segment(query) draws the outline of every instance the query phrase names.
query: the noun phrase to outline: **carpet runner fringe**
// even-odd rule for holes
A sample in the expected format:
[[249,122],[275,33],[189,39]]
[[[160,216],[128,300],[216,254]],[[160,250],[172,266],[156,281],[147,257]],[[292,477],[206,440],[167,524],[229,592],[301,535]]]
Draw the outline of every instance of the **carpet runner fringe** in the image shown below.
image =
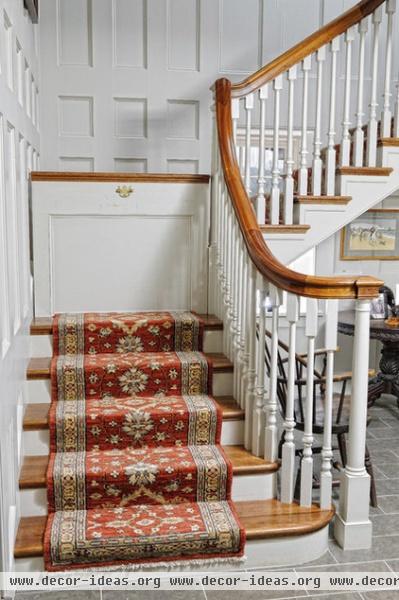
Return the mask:
[[232,467],[220,445],[222,414],[211,396],[212,366],[202,353],[203,323],[196,315],[187,312],[141,313],[64,314],[55,316],[53,323],[53,357],[51,366],[50,459],[47,472],[48,516],[44,544],[45,566],[47,570],[116,568],[130,569],[188,565],[205,567],[217,562],[235,562],[242,559],[246,535],[239,522],[231,499]]

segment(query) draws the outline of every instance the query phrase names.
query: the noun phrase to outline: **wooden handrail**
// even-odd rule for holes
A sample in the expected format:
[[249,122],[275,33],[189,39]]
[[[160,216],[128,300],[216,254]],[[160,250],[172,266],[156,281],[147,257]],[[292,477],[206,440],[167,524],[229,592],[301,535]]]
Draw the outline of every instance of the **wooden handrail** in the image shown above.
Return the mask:
[[216,81],[215,86],[216,121],[218,133],[219,147],[224,177],[227,187],[249,255],[259,272],[269,281],[280,289],[303,296],[323,299],[334,298],[348,299],[376,297],[383,282],[376,278],[367,276],[337,277],[324,277],[310,276],[298,273],[288,268],[278,261],[270,251],[266,244],[242,180],[237,160],[233,135],[231,106],[232,92],[232,86],[229,80],[223,78]]
[[363,0],[340,16],[306,38],[265,66],[239,83],[232,85],[231,90],[232,97],[237,98],[245,96],[261,87],[286,71],[323,46],[330,42],[335,38],[345,32],[351,27],[357,24],[364,18],[373,13],[386,0]]

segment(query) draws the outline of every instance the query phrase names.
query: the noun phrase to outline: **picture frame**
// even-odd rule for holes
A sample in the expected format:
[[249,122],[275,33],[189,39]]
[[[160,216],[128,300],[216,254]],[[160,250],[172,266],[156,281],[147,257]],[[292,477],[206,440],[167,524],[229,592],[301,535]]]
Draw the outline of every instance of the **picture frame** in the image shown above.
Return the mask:
[[346,226],[341,231],[340,259],[345,261],[368,260],[399,260],[399,209],[389,208],[370,209]]
[[387,301],[386,295],[384,292],[380,292],[379,296],[371,301],[370,306],[370,318],[374,320],[383,319],[387,318],[388,314]]
[[39,0],[24,0],[24,5],[30,16],[32,22],[36,24],[38,23],[39,17]]

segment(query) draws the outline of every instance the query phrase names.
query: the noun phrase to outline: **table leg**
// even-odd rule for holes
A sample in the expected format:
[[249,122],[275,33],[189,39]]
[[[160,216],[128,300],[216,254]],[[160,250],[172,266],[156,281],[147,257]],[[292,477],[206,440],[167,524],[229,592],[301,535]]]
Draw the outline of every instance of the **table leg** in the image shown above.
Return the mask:
[[380,369],[380,373],[376,376],[384,382],[385,386],[385,391],[396,396],[399,405],[399,342],[388,342],[384,341],[382,351],[381,349]]

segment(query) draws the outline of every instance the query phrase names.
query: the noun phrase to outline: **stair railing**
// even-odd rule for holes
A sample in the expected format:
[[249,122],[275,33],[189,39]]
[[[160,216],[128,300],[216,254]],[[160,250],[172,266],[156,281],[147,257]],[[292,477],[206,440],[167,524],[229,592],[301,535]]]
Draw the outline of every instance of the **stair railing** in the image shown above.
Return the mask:
[[[288,344],[287,383],[278,495],[283,503],[294,502],[297,439],[295,428],[296,353],[298,349],[298,323],[304,324],[308,364],[301,463],[300,504],[309,507],[314,497],[313,482],[313,366],[317,359],[314,343],[322,341],[326,354],[324,406],[324,433],[322,442],[319,504],[322,509],[330,509],[332,501],[332,419],[334,392],[334,358],[337,347],[337,320],[340,301],[355,300],[355,326],[347,462],[341,478],[339,510],[335,520],[335,536],[344,548],[367,547],[371,544],[371,524],[369,518],[369,477],[365,469],[365,445],[367,417],[370,300],[378,296],[382,281],[372,277],[329,277],[307,276],[293,271],[281,264],[268,249],[259,225],[259,218],[264,212],[265,163],[263,150],[266,109],[271,86],[274,96],[273,152],[270,201],[272,223],[282,214],[289,220],[293,201],[293,153],[294,87],[299,69],[303,75],[303,109],[307,107],[310,60],[316,52],[317,71],[316,120],[311,181],[313,193],[319,193],[323,171],[325,184],[333,194],[332,182],[335,178],[335,93],[330,93],[327,136],[328,146],[323,160],[321,150],[321,112],[322,80],[327,48],[330,53],[331,90],[335,89],[340,35],[344,35],[347,48],[346,71],[350,69],[355,27],[360,31],[359,72],[363,74],[365,21],[371,14],[375,27],[379,22],[384,7],[389,19],[395,4],[390,0],[364,0],[349,11],[241,83],[234,85],[226,79],[220,79],[214,84],[215,106],[212,194],[212,223],[210,257],[210,309],[224,321],[224,350],[235,365],[234,395],[245,410],[245,447],[272,462],[278,461],[280,439],[278,397],[279,358],[278,353],[279,339]],[[284,211],[281,206],[279,144],[280,131],[279,108],[284,75],[288,81],[288,120]],[[252,204],[251,139],[255,96],[259,98],[259,116],[261,127],[257,138],[261,149],[257,182],[256,206]],[[307,109],[302,113],[302,136],[298,184],[301,193],[307,193],[309,182],[306,133],[308,128]],[[346,77],[341,163],[348,162],[348,150],[350,87]],[[237,147],[240,115],[237,104],[243,99],[246,119],[244,152]],[[359,81],[359,100],[357,104],[357,135],[362,141],[362,86]],[[270,332],[269,370],[265,368],[266,330]],[[377,136],[368,132],[368,146],[377,147]],[[387,43],[387,53],[391,51],[391,43]]]
[[[394,33],[397,37],[398,24],[394,28],[396,0],[364,0],[346,13],[307,38],[266,66],[240,83],[231,86],[232,114],[235,139],[241,157],[240,166],[247,191],[253,201],[259,224],[291,224],[301,219],[297,201],[304,197],[335,196],[340,194],[340,187],[336,175],[336,168],[377,166],[379,140],[398,136],[398,108],[394,101],[395,85],[393,67]],[[271,149],[273,155],[272,168],[265,172],[265,148]],[[369,105],[369,112],[366,116],[366,101]],[[265,202],[270,209],[265,212]],[[265,129],[270,133],[265,138]],[[298,155],[295,165],[294,154]]]

